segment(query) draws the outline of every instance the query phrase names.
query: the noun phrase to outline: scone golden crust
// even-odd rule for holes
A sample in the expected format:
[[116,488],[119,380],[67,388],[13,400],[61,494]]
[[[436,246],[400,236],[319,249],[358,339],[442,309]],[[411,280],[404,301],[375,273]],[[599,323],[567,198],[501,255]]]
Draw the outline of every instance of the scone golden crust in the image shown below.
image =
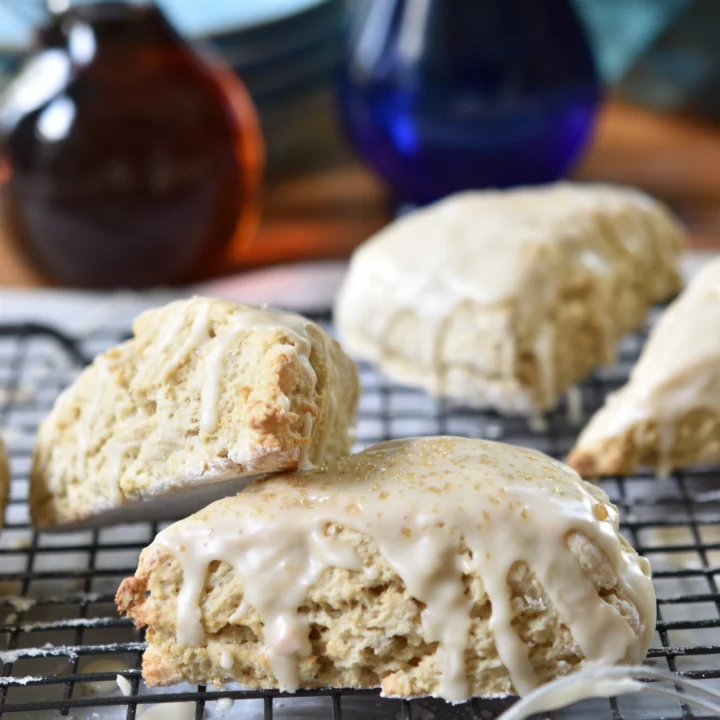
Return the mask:
[[673,469],[701,463],[720,463],[720,260],[714,260],[702,269],[681,296],[667,308],[652,331],[643,352],[626,385],[608,397],[604,406],[595,414],[581,434],[568,460],[580,473],[588,477],[632,474],[638,465],[656,467],[661,476]]
[[564,391],[595,367],[613,361],[619,337],[642,324],[649,306],[674,295],[680,287],[679,256],[684,242],[681,227],[662,204],[637,190],[601,185],[561,184],[508,191],[465,192],[400,218],[356,250],[336,306],[335,320],[347,349],[374,362],[395,379],[474,406],[492,408],[504,413],[532,414],[552,408]]
[[0,437],[0,529],[4,524],[4,517],[5,511],[9,497],[10,477],[9,463],[2,439]]
[[434,695],[456,702],[471,696],[502,696],[520,693],[591,662],[602,665],[642,662],[655,627],[655,598],[648,564],[619,536],[617,511],[602,491],[582,481],[570,468],[535,451],[479,440],[441,437],[386,442],[310,473],[286,474],[254,482],[238,495],[214,503],[201,512],[162,531],[141,556],[136,576],[124,580],[115,598],[120,610],[148,629],[142,674],[150,685],[237,681],[250,688],[345,687],[381,687],[385,694],[406,697]]
[[337,343],[319,325],[297,315],[196,296],[144,313],[133,323],[134,338],[99,356],[58,399],[52,412],[39,429],[31,475],[31,507],[34,524],[44,527],[79,521],[109,509],[224,480],[319,464],[349,451],[359,389],[356,368]]

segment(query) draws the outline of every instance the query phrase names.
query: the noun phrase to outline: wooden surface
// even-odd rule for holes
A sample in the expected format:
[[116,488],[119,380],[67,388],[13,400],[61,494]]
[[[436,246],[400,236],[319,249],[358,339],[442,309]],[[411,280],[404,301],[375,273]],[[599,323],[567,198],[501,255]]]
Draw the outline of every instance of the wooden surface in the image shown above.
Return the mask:
[[[600,112],[593,141],[573,177],[585,180],[598,180],[636,185],[669,203],[687,225],[692,248],[720,250],[720,127],[692,119],[660,115],[616,101],[609,101]],[[269,180],[264,206],[264,219],[248,267],[284,260],[343,256],[389,219],[389,209],[384,189],[372,175],[355,161],[337,137],[333,136],[322,142],[322,151],[314,149],[296,162],[294,170]],[[9,246],[0,229],[0,286],[40,286],[44,282]]]

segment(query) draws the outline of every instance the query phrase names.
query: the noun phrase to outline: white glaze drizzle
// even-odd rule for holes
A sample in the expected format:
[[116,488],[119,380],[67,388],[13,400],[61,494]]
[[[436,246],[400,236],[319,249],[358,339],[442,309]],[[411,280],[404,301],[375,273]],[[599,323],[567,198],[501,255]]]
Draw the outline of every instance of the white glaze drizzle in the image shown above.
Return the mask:
[[547,432],[548,428],[548,423],[544,415],[540,412],[533,410],[533,411],[528,418],[528,426],[532,432],[538,434]]
[[674,422],[661,421],[657,425],[657,446],[658,455],[657,459],[656,476],[658,480],[665,480],[669,478],[672,471],[672,452],[675,441],[675,429]]
[[220,665],[222,669],[226,670],[230,670],[233,665],[233,660],[231,654],[226,650],[221,653],[220,660]]
[[139,448],[141,444],[140,440],[132,441],[124,443],[119,443],[115,437],[111,437],[107,444],[106,456],[107,460],[106,479],[108,486],[108,495],[110,500],[113,505],[120,505],[123,501],[123,494],[120,486],[122,463],[127,453]]
[[132,693],[132,687],[130,682],[123,675],[119,674],[116,677],[116,683],[121,692],[125,697],[129,697]]
[[[217,429],[219,400],[225,359],[231,347],[237,343],[241,335],[260,328],[280,329],[284,331],[295,340],[295,345],[285,344],[278,347],[281,352],[295,353],[301,364],[313,391],[317,382],[317,376],[310,362],[312,346],[307,330],[308,321],[298,315],[265,309],[246,308],[239,311],[232,325],[212,340],[204,362],[204,379],[201,391],[201,404],[200,431],[206,435]],[[309,439],[312,431],[312,415],[306,413],[303,419],[303,437]],[[289,399],[283,395],[277,399],[283,409],[289,409]],[[306,446],[302,446],[301,457],[307,458]]]
[[628,384],[609,396],[604,406],[595,414],[578,439],[576,449],[590,449],[599,441],[621,434],[637,424],[647,420],[655,420],[658,437],[658,475],[665,478],[670,470],[677,421],[693,408],[708,408],[720,414],[720,292],[720,258],[707,264],[677,300],[668,307],[653,329],[638,362],[633,369]]
[[[205,303],[198,306],[188,336],[180,347],[172,357],[167,360],[163,366],[162,376],[166,377],[183,364],[189,355],[209,339],[210,315],[210,303]],[[185,306],[186,310],[191,306],[188,302]]]
[[539,375],[539,383],[538,387],[540,394],[538,401],[538,407],[548,407],[553,405],[556,394],[555,363],[554,358],[554,326],[549,323],[544,323],[540,328],[535,339],[533,349]]
[[[491,628],[499,654],[517,691],[524,695],[538,684],[525,647],[513,627],[507,576],[514,563],[522,560],[532,568],[589,664],[612,665],[624,660],[638,663],[644,656],[654,628],[655,600],[647,562],[634,556],[621,542],[610,520],[616,520],[616,509],[598,502],[569,468],[537,452],[486,441],[451,438],[430,438],[384,443],[317,472],[271,478],[162,531],[154,542],[174,553],[184,572],[177,607],[177,639],[180,644],[198,645],[204,642],[201,601],[208,565],[215,560],[230,563],[242,584],[245,602],[261,615],[270,666],[281,688],[290,691],[298,687],[298,660],[311,652],[307,621],[298,608],[304,603],[308,589],[328,566],[367,572],[354,550],[324,530],[331,523],[369,534],[414,597],[426,605],[421,621],[426,640],[440,643],[436,658],[441,672],[439,695],[457,702],[469,696],[464,660],[470,620],[460,553],[453,533],[459,531],[472,555],[471,565],[481,578],[492,605]],[[604,550],[619,579],[620,590],[635,604],[646,624],[641,637],[637,639],[621,615],[600,597],[566,545],[566,535],[577,529]]]
[[162,318],[162,322],[156,323],[157,338],[153,344],[153,351],[157,357],[163,357],[173,342],[178,337],[187,318],[187,303],[184,301],[177,301],[168,305],[163,312],[159,314],[158,321]]
[[168,720],[170,717],[173,720],[192,720],[195,716],[195,703],[191,702],[173,702],[169,703],[162,703],[151,706],[140,713],[140,720]]
[[581,390],[576,384],[568,388],[566,392],[566,398],[567,418],[569,423],[575,426],[578,426],[582,424],[583,416],[583,399]]
[[311,413],[305,412],[303,419],[303,438],[307,440],[305,444],[301,446],[300,453],[300,457],[298,469],[303,470],[313,469],[309,458],[310,442],[312,431],[313,418]]

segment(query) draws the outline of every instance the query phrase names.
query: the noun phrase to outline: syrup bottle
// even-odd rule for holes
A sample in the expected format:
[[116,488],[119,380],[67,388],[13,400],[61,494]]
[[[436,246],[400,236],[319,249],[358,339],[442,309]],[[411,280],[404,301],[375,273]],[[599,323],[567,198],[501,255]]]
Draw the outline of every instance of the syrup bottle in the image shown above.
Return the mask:
[[74,5],[53,17],[39,33],[36,52],[0,99],[0,204],[3,230],[48,278],[56,283],[95,288],[138,287],[197,279],[220,268],[231,250],[236,258],[242,246],[252,241],[258,222],[262,146],[255,114],[245,90],[229,69],[202,57],[175,32],[156,5],[127,2],[95,2]]

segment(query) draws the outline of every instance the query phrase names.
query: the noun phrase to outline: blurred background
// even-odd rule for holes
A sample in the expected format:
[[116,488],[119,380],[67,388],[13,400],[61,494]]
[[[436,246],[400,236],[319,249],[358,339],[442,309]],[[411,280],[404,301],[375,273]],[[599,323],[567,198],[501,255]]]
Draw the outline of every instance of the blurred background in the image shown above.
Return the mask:
[[0,0],[0,286],[13,287],[141,288],[199,281],[281,263],[342,258],[404,207],[431,202],[455,190],[553,181],[564,177],[636,184],[668,202],[686,220],[695,248],[720,248],[720,4],[715,0],[160,0],[155,3]]

